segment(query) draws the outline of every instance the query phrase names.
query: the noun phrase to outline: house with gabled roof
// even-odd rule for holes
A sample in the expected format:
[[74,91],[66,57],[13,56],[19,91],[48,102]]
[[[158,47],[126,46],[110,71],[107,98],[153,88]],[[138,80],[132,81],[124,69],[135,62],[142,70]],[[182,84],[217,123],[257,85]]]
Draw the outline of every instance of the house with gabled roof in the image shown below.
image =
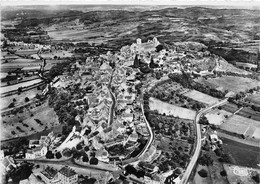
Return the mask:
[[73,170],[67,166],[64,167],[58,171],[58,179],[60,180],[59,184],[77,184],[78,182],[78,174]]
[[59,181],[58,176],[58,174],[57,176],[58,171],[48,166],[46,166],[48,167],[44,170],[40,172],[40,175],[42,179],[45,183],[52,184],[59,184],[60,179]]

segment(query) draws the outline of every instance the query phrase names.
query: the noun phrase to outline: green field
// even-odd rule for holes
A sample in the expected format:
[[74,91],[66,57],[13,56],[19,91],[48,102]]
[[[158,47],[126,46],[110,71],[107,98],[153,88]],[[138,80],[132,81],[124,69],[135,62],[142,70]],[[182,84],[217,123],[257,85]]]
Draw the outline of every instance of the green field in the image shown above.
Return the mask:
[[247,78],[232,76],[224,76],[222,77],[205,79],[201,78],[196,81],[203,84],[222,91],[229,90],[227,91],[232,91],[236,93],[243,92],[249,89],[254,88],[257,86],[260,86],[260,81]]
[[[4,140],[13,138],[26,136],[40,132],[55,126],[59,125],[58,121],[58,117],[53,109],[49,107],[47,103],[45,103],[37,107],[33,106],[32,108],[24,108],[22,113],[19,112],[14,115],[13,114],[4,116],[1,123],[3,129],[1,133],[1,140]],[[38,123],[35,119],[39,119],[42,124],[42,125]],[[20,127],[21,131],[18,130],[17,127]],[[12,132],[13,130],[15,133],[14,135]]]
[[223,145],[224,149],[229,155],[233,164],[238,165],[249,167],[258,168],[257,164],[259,164],[260,162],[260,148],[258,147],[251,146],[234,141],[229,139],[223,138],[221,138],[223,142]]
[[256,93],[258,94],[251,95],[246,98],[246,100],[257,105],[260,105],[260,93]]

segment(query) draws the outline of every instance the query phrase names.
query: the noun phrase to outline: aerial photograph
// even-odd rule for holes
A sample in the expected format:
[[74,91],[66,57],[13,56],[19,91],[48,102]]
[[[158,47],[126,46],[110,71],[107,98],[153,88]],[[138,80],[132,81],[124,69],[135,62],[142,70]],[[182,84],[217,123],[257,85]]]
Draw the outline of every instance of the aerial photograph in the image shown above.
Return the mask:
[[260,184],[260,1],[254,0],[237,1],[169,0],[136,0],[120,1],[94,0],[57,1],[33,0],[21,1],[7,0],[1,2],[1,46],[0,121],[0,184]]

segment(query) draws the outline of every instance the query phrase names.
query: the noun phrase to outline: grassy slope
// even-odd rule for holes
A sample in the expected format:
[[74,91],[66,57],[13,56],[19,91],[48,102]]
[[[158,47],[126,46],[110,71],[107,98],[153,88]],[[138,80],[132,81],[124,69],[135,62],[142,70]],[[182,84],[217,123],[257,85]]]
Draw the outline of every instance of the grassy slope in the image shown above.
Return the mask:
[[259,164],[260,160],[260,154],[259,156],[260,148],[251,146],[234,141],[229,139],[223,138],[222,138],[224,145],[224,149],[229,155],[232,159],[232,164],[244,166],[257,168],[258,167],[257,164]]

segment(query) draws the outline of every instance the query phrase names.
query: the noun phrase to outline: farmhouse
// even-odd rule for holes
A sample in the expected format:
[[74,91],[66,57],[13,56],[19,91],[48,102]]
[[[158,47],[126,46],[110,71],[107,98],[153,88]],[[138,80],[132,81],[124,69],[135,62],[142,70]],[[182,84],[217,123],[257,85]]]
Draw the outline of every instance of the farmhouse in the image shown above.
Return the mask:
[[48,150],[46,146],[39,146],[41,147],[37,147],[31,150],[28,150],[26,154],[26,159],[34,159],[45,156]]
[[29,143],[29,148],[33,148],[32,150],[28,150],[26,154],[26,159],[33,159],[41,157],[46,155],[47,151],[48,151],[48,147],[52,144],[55,139],[54,133],[52,132],[45,136],[41,136],[40,140],[30,140]]

